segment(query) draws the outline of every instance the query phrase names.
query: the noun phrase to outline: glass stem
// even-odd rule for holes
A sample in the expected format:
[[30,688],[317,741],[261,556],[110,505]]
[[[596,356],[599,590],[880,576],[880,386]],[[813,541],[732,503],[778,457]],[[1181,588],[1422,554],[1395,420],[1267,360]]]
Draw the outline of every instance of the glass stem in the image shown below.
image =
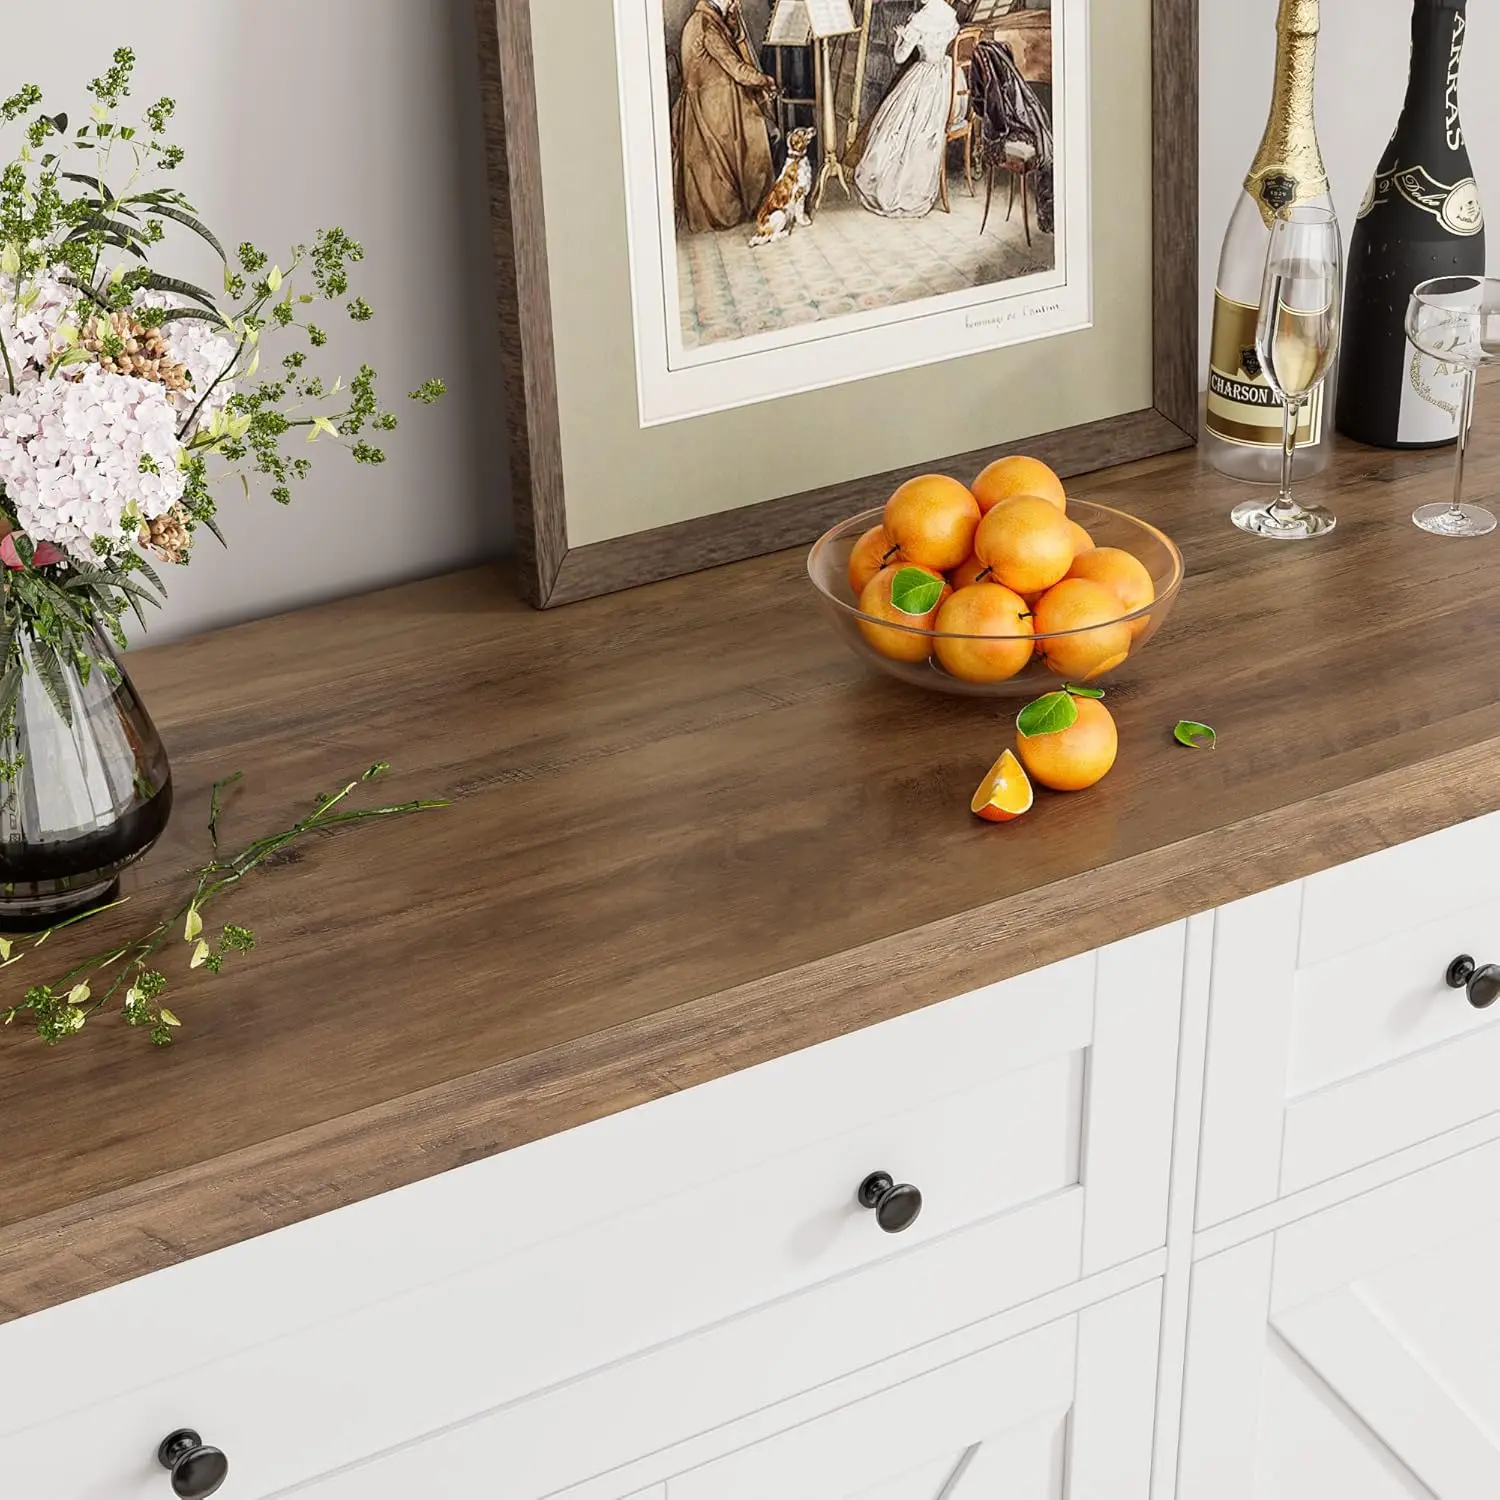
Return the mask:
[[1287,396],[1283,402],[1283,422],[1282,467],[1280,491],[1277,498],[1270,508],[1274,515],[1285,517],[1298,513],[1300,508],[1292,498],[1292,475],[1301,403],[1301,398]]
[[1453,499],[1450,513],[1454,516],[1463,515],[1462,505],[1468,437],[1472,420],[1477,382],[1476,371],[1472,366],[1465,369],[1456,454]]

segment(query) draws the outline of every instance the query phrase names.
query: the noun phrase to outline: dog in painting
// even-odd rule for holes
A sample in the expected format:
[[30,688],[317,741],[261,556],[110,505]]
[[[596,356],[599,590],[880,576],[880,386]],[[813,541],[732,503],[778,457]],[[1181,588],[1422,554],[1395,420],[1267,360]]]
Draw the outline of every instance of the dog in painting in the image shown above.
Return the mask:
[[794,225],[807,226],[811,222],[807,210],[807,202],[812,186],[812,169],[808,154],[817,133],[810,126],[792,130],[788,138],[788,154],[782,170],[760,206],[756,221],[757,232],[749,243],[753,247],[789,237]]

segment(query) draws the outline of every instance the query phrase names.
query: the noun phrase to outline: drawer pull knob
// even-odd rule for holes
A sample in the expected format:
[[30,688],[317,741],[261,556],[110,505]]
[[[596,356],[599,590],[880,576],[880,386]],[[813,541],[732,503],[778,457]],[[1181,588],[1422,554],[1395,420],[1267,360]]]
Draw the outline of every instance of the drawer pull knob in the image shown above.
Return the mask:
[[1487,1009],[1500,999],[1500,966],[1492,964],[1478,967],[1472,956],[1466,954],[1458,957],[1450,965],[1445,976],[1447,984],[1453,989],[1465,989],[1470,1004],[1477,1009]]
[[887,1233],[899,1233],[910,1227],[919,1215],[922,1207],[922,1194],[916,1187],[906,1184],[896,1184],[890,1174],[883,1172],[874,1172],[863,1181],[858,1192],[858,1200],[862,1207],[873,1210],[879,1228]]
[[157,1458],[162,1467],[170,1470],[173,1493],[184,1500],[205,1500],[220,1488],[228,1474],[229,1464],[225,1453],[215,1448],[204,1445],[198,1432],[185,1428],[176,1430],[163,1439],[157,1450]]

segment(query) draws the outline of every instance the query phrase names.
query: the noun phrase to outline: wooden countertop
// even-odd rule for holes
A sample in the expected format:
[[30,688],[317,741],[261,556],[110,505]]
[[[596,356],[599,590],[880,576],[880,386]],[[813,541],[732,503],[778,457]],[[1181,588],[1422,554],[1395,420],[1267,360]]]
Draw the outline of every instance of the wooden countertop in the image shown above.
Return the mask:
[[[1407,521],[1415,503],[1444,495],[1452,455],[1348,451],[1320,481],[1341,521],[1329,541],[1292,547],[1242,537],[1225,518],[1242,489],[1211,474],[1191,452],[1076,481],[1073,491],[1144,514],[1180,540],[1190,576],[1173,618],[1111,700],[1124,742],[1116,772],[1089,795],[1042,798],[1023,822],[990,828],[968,815],[968,796],[1012,733],[1009,714],[992,704],[927,695],[875,676],[849,653],[821,616],[797,553],[775,556],[544,614],[530,612],[492,571],[463,573],[135,654],[130,665],[174,758],[178,805],[165,841],[128,880],[135,920],[179,898],[181,872],[201,861],[210,782],[238,768],[247,778],[223,818],[233,843],[283,827],[314,794],[382,758],[394,762],[387,795],[452,797],[454,807],[308,844],[293,861],[246,882],[220,913],[258,930],[257,952],[176,992],[182,1040],[163,1052],[110,1018],[52,1050],[18,1027],[0,1035],[0,1317],[18,1316],[1500,807],[1500,538],[1458,543],[1421,535]],[[1471,493],[1500,493],[1500,417],[1488,415],[1478,438]],[[1214,754],[1175,748],[1169,730],[1181,716],[1207,720],[1221,733]]]

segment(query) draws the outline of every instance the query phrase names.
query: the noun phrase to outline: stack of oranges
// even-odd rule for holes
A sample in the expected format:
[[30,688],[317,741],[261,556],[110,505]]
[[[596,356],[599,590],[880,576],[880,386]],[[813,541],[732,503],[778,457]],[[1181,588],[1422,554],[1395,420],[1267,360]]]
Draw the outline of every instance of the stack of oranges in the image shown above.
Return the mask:
[[920,662],[935,654],[941,667],[954,677],[983,685],[1018,676],[1035,655],[1057,676],[1084,683],[1120,666],[1149,619],[1126,619],[1156,602],[1151,575],[1138,558],[1120,548],[1096,547],[1088,533],[1067,515],[1067,495],[1055,471],[1035,458],[1012,456],[993,462],[968,486],[942,474],[922,476],[904,483],[887,501],[881,522],[858,539],[849,559],[848,580],[864,616],[859,627],[872,648],[897,661]]

